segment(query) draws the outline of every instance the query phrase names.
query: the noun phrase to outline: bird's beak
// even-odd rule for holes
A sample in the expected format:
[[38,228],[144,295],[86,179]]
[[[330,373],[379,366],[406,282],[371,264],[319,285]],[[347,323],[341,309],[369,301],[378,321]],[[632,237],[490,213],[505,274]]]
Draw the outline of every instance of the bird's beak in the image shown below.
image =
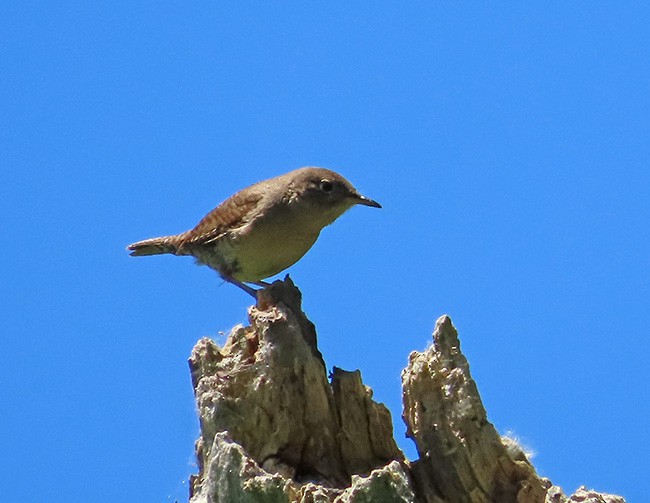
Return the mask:
[[355,200],[357,204],[359,204],[377,208],[381,208],[381,205],[377,202],[360,194],[356,194],[355,196]]

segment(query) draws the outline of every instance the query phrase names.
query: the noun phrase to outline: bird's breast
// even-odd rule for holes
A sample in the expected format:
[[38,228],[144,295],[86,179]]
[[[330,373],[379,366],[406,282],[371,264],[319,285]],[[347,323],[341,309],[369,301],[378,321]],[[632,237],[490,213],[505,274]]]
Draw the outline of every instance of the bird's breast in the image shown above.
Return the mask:
[[254,282],[273,276],[294,264],[309,250],[318,237],[320,229],[305,223],[301,217],[290,214],[286,214],[274,219],[272,214],[267,218],[261,218],[234,232],[229,237],[229,246],[232,254],[236,260],[236,269],[233,273],[233,277],[239,281]]

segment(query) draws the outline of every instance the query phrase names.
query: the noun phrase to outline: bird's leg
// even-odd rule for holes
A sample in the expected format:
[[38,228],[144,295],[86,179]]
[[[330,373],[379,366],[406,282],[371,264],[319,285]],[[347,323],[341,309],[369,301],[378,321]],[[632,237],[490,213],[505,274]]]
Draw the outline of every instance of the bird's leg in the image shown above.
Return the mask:
[[253,297],[257,300],[257,290],[247,285],[246,284],[235,279],[224,275],[222,277],[225,281],[230,283],[240,288]]

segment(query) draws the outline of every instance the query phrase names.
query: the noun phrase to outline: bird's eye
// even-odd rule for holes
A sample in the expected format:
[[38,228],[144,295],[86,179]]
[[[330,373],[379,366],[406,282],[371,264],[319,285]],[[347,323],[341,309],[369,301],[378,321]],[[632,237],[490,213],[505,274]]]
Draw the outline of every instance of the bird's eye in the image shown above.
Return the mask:
[[319,186],[320,190],[324,191],[325,192],[331,192],[333,189],[333,183],[327,180],[322,180]]

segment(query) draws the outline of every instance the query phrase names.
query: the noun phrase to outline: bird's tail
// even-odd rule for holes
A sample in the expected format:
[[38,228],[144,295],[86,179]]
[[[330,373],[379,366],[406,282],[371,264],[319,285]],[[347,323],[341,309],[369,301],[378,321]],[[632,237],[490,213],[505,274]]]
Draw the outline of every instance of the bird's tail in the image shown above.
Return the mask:
[[129,245],[126,249],[131,251],[130,256],[142,256],[173,253],[174,254],[177,252],[179,243],[179,236],[166,236],[153,238],[137,242]]

